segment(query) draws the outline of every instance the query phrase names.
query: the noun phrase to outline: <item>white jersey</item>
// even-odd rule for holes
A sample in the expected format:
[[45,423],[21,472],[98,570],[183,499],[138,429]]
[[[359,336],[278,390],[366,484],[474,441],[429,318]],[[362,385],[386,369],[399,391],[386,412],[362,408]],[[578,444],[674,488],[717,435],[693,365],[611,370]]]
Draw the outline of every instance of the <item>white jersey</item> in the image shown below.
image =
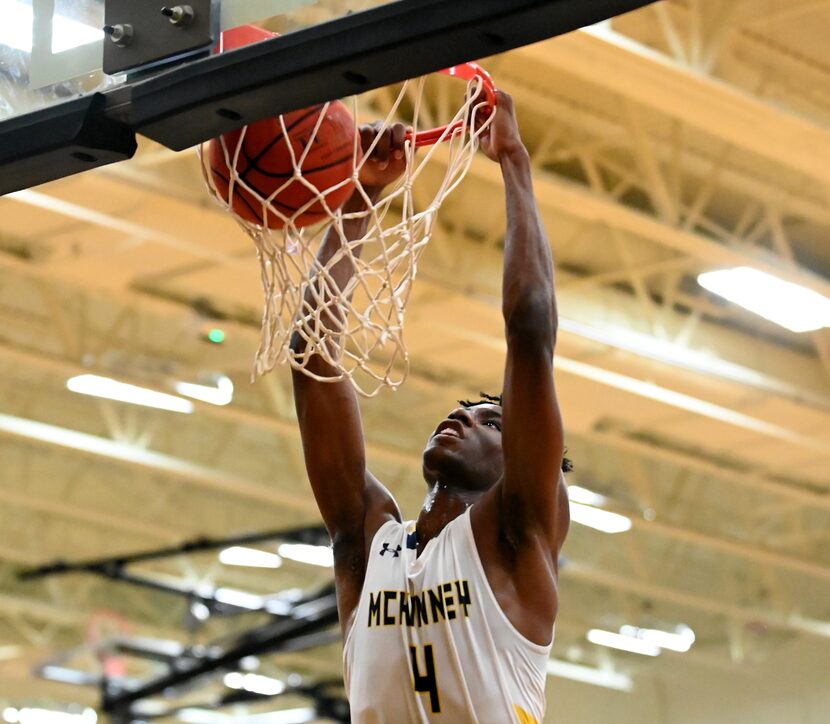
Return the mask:
[[430,722],[449,724],[528,724],[541,722],[544,716],[546,667],[552,643],[544,647],[531,642],[518,632],[501,609],[489,585],[474,541],[469,509],[453,521],[418,554],[414,525],[389,521],[378,530],[371,545],[361,597],[344,646],[344,678],[354,724],[398,724]]

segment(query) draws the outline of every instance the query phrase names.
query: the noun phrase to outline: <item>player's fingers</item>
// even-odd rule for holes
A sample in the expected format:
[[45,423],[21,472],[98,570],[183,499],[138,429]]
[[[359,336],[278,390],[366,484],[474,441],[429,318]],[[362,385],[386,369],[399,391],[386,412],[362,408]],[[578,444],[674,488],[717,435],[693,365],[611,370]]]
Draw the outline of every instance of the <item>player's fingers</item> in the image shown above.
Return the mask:
[[406,127],[401,123],[395,123],[391,129],[391,148],[393,157],[398,160],[403,158],[406,136]]
[[497,91],[497,107],[495,120],[501,119],[501,124],[515,122],[516,118],[515,107],[512,97],[508,94],[502,91]]
[[502,108],[508,113],[512,113],[514,108],[514,104],[512,96],[506,92],[498,89],[496,92],[497,103],[497,107]]
[[379,166],[382,168],[388,164],[391,141],[391,129],[387,128],[378,136],[378,140],[373,155],[373,159],[378,162]]
[[376,130],[372,125],[364,124],[359,129],[362,152],[367,152],[376,136]]

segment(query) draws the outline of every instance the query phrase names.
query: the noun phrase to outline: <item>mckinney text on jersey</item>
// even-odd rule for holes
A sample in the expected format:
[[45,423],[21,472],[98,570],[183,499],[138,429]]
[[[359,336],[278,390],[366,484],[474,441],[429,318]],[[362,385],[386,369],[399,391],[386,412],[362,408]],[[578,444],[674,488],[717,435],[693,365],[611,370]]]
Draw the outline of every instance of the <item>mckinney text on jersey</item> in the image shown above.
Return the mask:
[[418,593],[412,593],[402,590],[380,590],[369,594],[369,603],[368,626],[397,626],[419,627],[445,620],[453,620],[461,615],[469,617],[468,608],[472,603],[467,579],[444,583]]

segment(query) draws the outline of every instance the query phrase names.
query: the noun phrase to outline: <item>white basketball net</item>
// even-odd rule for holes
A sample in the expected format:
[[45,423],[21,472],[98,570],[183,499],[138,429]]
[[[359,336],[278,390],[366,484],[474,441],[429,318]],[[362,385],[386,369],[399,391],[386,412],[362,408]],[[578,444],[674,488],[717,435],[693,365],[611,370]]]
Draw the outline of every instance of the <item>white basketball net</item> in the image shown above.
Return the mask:
[[[373,397],[383,387],[397,388],[406,378],[410,362],[403,337],[404,316],[419,258],[430,239],[438,208],[464,177],[479,146],[479,139],[492,119],[492,114],[472,131],[466,121],[487,107],[479,78],[469,81],[465,101],[436,144],[416,151],[412,141],[406,141],[406,171],[376,200],[371,200],[359,180],[360,170],[373,149],[366,149],[352,176],[332,189],[352,182],[365,201],[365,209],[354,213],[329,209],[324,195],[329,189],[317,189],[302,176],[301,166],[320,125],[319,120],[303,153],[292,158],[295,174],[267,198],[262,198],[235,172],[236,162],[244,137],[244,129],[234,148],[221,139],[225,161],[231,172],[227,201],[217,188],[209,169],[207,149],[200,149],[204,179],[214,199],[235,218],[256,245],[265,297],[260,346],[255,359],[254,376],[259,376],[284,363],[324,382],[348,379],[360,394]],[[425,78],[405,82],[382,124],[384,128],[400,120],[417,132],[427,112],[422,104]],[[273,229],[252,223],[233,212],[233,193],[240,188],[262,205],[260,218],[267,219],[269,213],[282,219],[284,228]],[[290,183],[300,181],[313,195],[307,204],[288,215],[271,201]],[[318,203],[329,212],[327,222],[300,229],[294,222],[305,210]],[[341,290],[331,276],[334,265],[344,261],[354,267],[352,278]],[[337,236],[340,248],[323,264],[317,258],[318,250],[329,232]],[[334,368],[333,375],[322,377],[308,369],[308,362],[317,353]],[[357,239],[348,239],[343,225],[363,218],[368,227]],[[299,354],[291,349],[291,338],[297,332],[307,342]],[[429,165],[443,172],[443,179],[435,184],[435,173],[424,174]],[[358,159],[359,137],[355,138],[353,159]],[[357,119],[357,98],[350,104]],[[287,134],[284,121],[280,119],[283,133]]]

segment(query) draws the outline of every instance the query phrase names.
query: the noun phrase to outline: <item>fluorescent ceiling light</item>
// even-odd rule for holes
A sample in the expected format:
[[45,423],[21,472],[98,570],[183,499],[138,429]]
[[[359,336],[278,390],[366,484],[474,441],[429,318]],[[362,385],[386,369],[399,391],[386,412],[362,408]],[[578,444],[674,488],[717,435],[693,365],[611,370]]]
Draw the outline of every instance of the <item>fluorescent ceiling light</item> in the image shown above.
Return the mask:
[[[0,30],[0,45],[31,53],[34,20],[32,7],[16,0],[0,0],[0,17],[4,18]],[[103,40],[105,34],[99,29],[60,15],[55,15],[52,19],[52,53],[58,53],[91,43]]]
[[[571,358],[556,356],[553,361],[556,370],[581,377],[635,395],[731,425],[772,437],[825,453],[827,446],[825,442],[796,432],[790,427],[774,424],[695,397]],[[490,348],[505,352],[505,339],[467,331],[461,333],[463,337]],[[40,204],[40,199],[31,202],[27,196],[24,202]],[[24,192],[15,192],[7,196],[15,197]]]
[[281,557],[308,564],[324,567],[333,567],[333,552],[331,548],[327,546],[317,546],[305,544],[284,543],[279,545],[278,552]]
[[[303,724],[314,721],[317,717],[316,709],[308,707],[303,708],[296,708],[258,714],[249,714],[244,717],[245,724]],[[239,721],[239,717],[201,708],[190,707],[178,711],[178,720],[190,724],[230,724]]]
[[266,599],[264,603],[264,607],[267,612],[272,614],[284,616],[289,615],[291,612],[293,607],[290,603],[277,599]]
[[234,718],[226,714],[210,710],[193,707],[188,707],[180,710],[177,714],[179,721],[189,724],[225,724],[234,721]]
[[573,522],[590,527],[605,533],[614,534],[629,531],[632,526],[631,520],[625,516],[571,501],[570,506],[570,517]]
[[280,680],[265,676],[251,673],[231,672],[224,676],[224,684],[229,688],[238,690],[242,690],[266,696],[275,696],[285,691],[286,685]]
[[95,710],[86,707],[80,714],[36,708],[17,708],[9,707],[3,710],[3,719],[10,724],[95,724],[97,717]]
[[144,699],[135,703],[132,708],[133,714],[138,717],[157,717],[165,713],[169,707],[168,703],[161,699]]
[[93,681],[99,679],[98,675],[62,666],[50,665],[45,665],[40,670],[40,675],[43,679],[76,686],[85,686],[90,685]]
[[637,639],[661,648],[682,653],[689,651],[696,638],[692,628],[682,624],[676,627],[675,632],[667,632],[662,630],[641,628],[629,625],[625,625],[620,628],[620,634]]
[[579,665],[555,659],[549,659],[547,663],[547,673],[550,675],[616,690],[628,692],[633,689],[633,682],[631,677],[618,672]]
[[592,506],[604,506],[607,502],[607,498],[583,487],[578,485],[568,485],[567,488],[568,497],[571,502]]
[[89,374],[84,374],[70,378],[66,384],[69,390],[78,393],[159,409],[189,414],[193,412],[194,404],[185,399],[146,388],[120,382],[110,378]]
[[720,358],[711,353],[693,349],[688,346],[660,339],[616,325],[597,327],[560,316],[558,324],[559,330],[567,332],[650,359],[759,388],[765,391],[772,391],[791,396],[798,393],[793,387],[779,380],[742,365],[736,364]]
[[198,621],[204,622],[210,618],[211,613],[209,608],[204,604],[199,601],[193,601],[190,605],[190,611],[192,616]]
[[596,629],[592,629],[587,634],[588,641],[595,644],[642,655],[655,657],[659,655],[661,651],[660,647],[656,645],[639,639],[613,632]]
[[221,406],[227,405],[232,401],[234,388],[232,381],[226,376],[222,375],[217,379],[215,387],[184,382],[175,382],[175,389],[179,394],[211,404]]
[[237,607],[252,610],[259,610],[263,608],[264,604],[264,600],[262,596],[234,589],[224,588],[218,588],[213,593],[213,598],[218,602]]
[[219,555],[220,562],[226,565],[274,569],[279,568],[282,564],[282,560],[280,556],[276,554],[251,548],[238,546],[233,546],[221,551]]
[[714,271],[699,275],[698,283],[708,290],[725,298],[766,319],[797,333],[813,331],[830,326],[830,299],[812,290],[749,267],[736,268]]
[[319,719],[315,708],[303,707],[246,716],[245,719],[246,724],[305,724]]

